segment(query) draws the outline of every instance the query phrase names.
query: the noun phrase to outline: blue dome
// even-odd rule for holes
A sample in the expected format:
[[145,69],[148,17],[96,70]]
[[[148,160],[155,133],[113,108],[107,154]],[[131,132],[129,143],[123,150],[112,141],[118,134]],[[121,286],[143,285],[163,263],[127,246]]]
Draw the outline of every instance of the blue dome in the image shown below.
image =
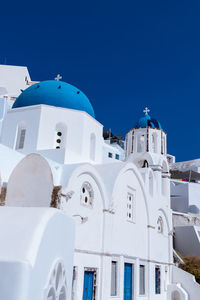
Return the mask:
[[73,109],[87,112],[89,114],[93,117],[95,117],[94,111],[92,106],[89,100],[85,94],[75,87],[69,84],[62,81],[51,80],[45,81],[35,84],[31,86],[27,89],[22,92],[16,100],[12,108],[17,108],[21,107],[28,106],[43,104],[48,105],[65,108]]
[[150,117],[149,115],[145,115],[145,116],[140,118],[138,122],[136,123],[135,128],[145,127],[149,127],[153,128],[162,129],[160,122],[155,119]]

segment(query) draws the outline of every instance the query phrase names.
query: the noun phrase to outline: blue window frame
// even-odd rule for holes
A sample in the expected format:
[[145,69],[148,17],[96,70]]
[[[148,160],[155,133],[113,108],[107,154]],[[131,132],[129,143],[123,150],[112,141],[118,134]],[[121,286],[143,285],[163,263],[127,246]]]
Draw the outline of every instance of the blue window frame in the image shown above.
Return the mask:
[[94,278],[94,272],[89,271],[85,271],[84,274],[84,279],[83,296],[83,300],[92,300],[93,298],[93,294]]
[[109,159],[110,158],[114,157],[113,156],[113,155],[110,151],[108,154]]
[[129,263],[125,263],[124,268],[124,300],[132,300],[133,290],[133,265]]
[[119,154],[116,154],[115,157],[118,161],[119,159]]

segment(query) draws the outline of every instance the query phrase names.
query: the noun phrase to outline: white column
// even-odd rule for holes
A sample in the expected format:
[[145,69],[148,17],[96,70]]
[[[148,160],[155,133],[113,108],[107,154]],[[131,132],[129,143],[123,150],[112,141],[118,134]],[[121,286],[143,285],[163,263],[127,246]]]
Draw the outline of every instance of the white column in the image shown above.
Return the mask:
[[134,299],[138,299],[139,297],[139,258],[137,258],[134,265],[135,270],[134,275],[135,276],[134,281]]
[[124,257],[122,256],[120,256],[119,262],[120,266],[119,275],[119,298],[122,299],[124,298]]

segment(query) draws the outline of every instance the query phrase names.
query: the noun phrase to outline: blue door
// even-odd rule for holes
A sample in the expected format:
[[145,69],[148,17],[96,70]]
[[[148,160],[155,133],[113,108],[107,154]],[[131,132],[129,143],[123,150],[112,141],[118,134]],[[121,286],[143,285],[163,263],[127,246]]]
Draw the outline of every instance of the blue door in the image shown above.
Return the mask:
[[128,263],[125,263],[124,268],[124,300],[132,300],[132,286],[133,282],[132,277],[132,264]]
[[84,274],[84,279],[83,296],[83,300],[92,300],[93,298],[93,288],[94,276],[94,272],[89,271],[85,271]]

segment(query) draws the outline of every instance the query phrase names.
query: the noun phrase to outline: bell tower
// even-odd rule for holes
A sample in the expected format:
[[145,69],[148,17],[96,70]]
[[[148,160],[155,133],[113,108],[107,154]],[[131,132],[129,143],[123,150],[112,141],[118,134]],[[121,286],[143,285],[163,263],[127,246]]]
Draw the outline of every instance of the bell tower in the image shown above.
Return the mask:
[[[162,128],[160,123],[157,119],[153,118],[149,115],[150,110],[146,107],[143,111],[145,115],[139,119],[134,128],[129,131],[126,135],[125,147],[126,151],[126,160],[133,162],[138,168],[149,168],[153,171],[152,180],[149,176],[149,187],[156,190],[157,195],[164,195],[168,200],[169,196],[169,166],[167,160],[167,140],[165,131]],[[154,184],[152,183],[154,180]]]
[[144,112],[145,116],[139,119],[134,128],[129,131],[126,136],[126,154],[127,160],[130,156],[134,157],[141,156],[147,154],[151,154],[156,165],[159,162],[161,157],[166,157],[167,152],[166,137],[166,133],[162,128],[160,122],[153,118],[149,114],[150,110],[146,107],[143,112]]

